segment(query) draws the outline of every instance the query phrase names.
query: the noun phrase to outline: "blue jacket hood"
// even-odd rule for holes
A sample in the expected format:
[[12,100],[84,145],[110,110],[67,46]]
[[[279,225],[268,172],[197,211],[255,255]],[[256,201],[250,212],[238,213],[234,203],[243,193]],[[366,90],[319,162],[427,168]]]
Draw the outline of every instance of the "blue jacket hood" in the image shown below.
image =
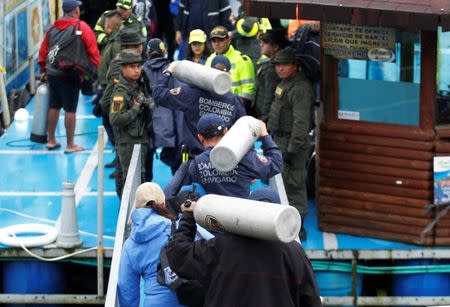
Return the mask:
[[142,243],[147,242],[159,236],[164,232],[168,225],[172,222],[166,218],[159,215],[153,209],[149,208],[139,208],[134,211],[131,216],[132,222],[132,229],[130,237],[137,243]]
[[156,58],[151,59],[147,60],[144,64],[144,67],[147,67],[153,70],[160,70],[164,67],[169,65],[167,64],[170,64],[170,61],[167,59],[162,57],[158,57]]

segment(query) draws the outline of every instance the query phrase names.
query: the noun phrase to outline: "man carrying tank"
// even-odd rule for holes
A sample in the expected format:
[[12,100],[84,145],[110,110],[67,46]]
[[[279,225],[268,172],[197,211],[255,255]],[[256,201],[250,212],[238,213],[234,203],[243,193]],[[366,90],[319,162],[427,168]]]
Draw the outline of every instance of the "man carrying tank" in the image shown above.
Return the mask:
[[214,146],[218,143],[228,130],[222,118],[215,114],[206,114],[201,117],[197,125],[198,137],[204,147],[204,151],[195,157],[193,161],[185,162],[180,168],[169,183],[165,190],[166,195],[174,195],[176,187],[189,184],[196,182],[202,185],[206,193],[210,193],[235,197],[248,198],[250,191],[250,187],[254,179],[263,179],[267,180],[272,177],[281,172],[283,164],[281,152],[268,133],[264,122],[259,121],[261,130],[260,138],[262,143],[263,152],[263,156],[258,155],[253,149],[246,153],[240,162],[233,170],[226,172],[218,171],[212,164],[210,158],[210,153]]
[[[184,125],[183,134],[178,136],[180,145],[185,144],[189,152],[194,155],[203,151],[203,147],[197,138],[197,130],[196,126],[199,119],[203,114],[214,113],[220,115],[225,123],[226,127],[231,127],[237,119],[245,115],[245,111],[239,99],[231,93],[221,95],[201,89],[195,86],[183,86],[171,89],[169,87],[169,83],[172,75],[176,69],[176,62],[172,62],[165,71],[163,76],[158,82],[153,91],[153,98],[156,104],[174,110],[180,110],[184,112]],[[229,60],[223,56],[218,56],[212,63],[213,68],[229,71],[231,67]]]

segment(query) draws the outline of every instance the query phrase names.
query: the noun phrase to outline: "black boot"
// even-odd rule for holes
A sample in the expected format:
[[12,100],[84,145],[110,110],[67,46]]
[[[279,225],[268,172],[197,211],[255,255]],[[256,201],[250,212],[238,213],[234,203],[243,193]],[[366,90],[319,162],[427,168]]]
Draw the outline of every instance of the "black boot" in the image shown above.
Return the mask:
[[109,163],[105,164],[105,168],[112,168],[116,167],[117,163],[117,154],[114,159],[114,160]]

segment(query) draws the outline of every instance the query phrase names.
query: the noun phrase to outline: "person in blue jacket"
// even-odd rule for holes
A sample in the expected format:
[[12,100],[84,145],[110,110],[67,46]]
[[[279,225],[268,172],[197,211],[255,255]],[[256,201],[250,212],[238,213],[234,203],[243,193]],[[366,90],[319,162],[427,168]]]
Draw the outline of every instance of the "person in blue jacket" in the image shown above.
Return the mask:
[[170,288],[160,285],[157,280],[157,266],[160,260],[160,251],[163,246],[167,244],[169,237],[171,233],[172,221],[175,217],[165,206],[165,196],[159,185],[152,182],[146,182],[137,187],[135,199],[135,206],[136,210],[131,214],[131,234],[124,244],[120,264],[118,280],[118,296],[120,305],[129,307],[140,306],[140,279],[144,278],[144,306],[161,307],[165,307],[169,306],[174,307],[181,306],[178,301],[176,295]]
[[[171,89],[169,83],[172,75],[176,68],[176,62],[172,62],[165,71],[163,75],[158,81],[153,91],[153,98],[156,105],[175,110],[180,110],[184,112],[184,128],[178,136],[178,144],[184,144],[189,152],[194,155],[203,151],[203,147],[197,137],[197,130],[196,125],[201,116],[205,114],[214,113],[220,115],[224,122],[226,127],[230,128],[235,123],[237,119],[245,115],[245,108],[237,97],[230,93],[221,95],[201,89],[195,86],[191,86],[187,85]],[[223,56],[216,56],[212,62],[211,67],[227,71],[231,70],[231,65],[228,59]]]
[[[246,154],[235,168],[228,172],[221,172],[214,168],[210,160],[210,152],[228,130],[222,118],[215,114],[206,114],[201,117],[197,125],[198,133],[198,138],[204,147],[204,151],[198,155],[190,162],[185,162],[176,173],[164,190],[166,195],[173,195],[175,189],[181,180],[183,185],[195,182],[200,183],[204,189],[206,193],[245,198],[249,198],[251,182],[256,178],[266,180],[282,171],[283,162],[281,152],[268,133],[264,122],[260,120],[262,149],[264,155],[260,156],[252,149]],[[187,175],[183,176],[185,172],[184,167],[188,167]]]
[[[162,106],[154,106],[152,114],[154,138],[154,143],[155,147],[163,147],[160,156],[161,160],[172,168],[174,174],[180,163],[178,156],[181,156],[181,150],[177,143],[177,136],[182,125],[184,116],[182,111],[169,109]],[[143,69],[150,82],[150,87],[153,91],[160,78],[164,76],[162,72],[169,66],[170,62],[166,57],[166,48],[163,42],[158,38],[153,38],[148,42],[147,51],[148,60],[143,64]],[[173,77],[170,77],[167,84],[169,89],[179,86],[180,82]]]

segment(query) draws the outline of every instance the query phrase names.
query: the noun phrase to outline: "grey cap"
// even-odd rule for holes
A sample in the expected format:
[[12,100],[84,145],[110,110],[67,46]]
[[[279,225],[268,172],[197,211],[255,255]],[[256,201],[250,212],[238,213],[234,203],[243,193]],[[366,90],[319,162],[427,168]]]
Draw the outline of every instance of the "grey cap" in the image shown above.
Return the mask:
[[139,45],[143,43],[143,41],[142,37],[139,33],[126,28],[125,28],[120,31],[119,37],[119,41],[121,45]]
[[118,56],[117,58],[118,62],[120,65],[138,63],[142,63],[143,61],[142,56],[139,54],[135,52],[127,51],[122,51]]
[[297,64],[295,52],[293,48],[289,47],[288,47],[279,51],[276,55],[272,62],[275,64],[280,63],[292,63]]

